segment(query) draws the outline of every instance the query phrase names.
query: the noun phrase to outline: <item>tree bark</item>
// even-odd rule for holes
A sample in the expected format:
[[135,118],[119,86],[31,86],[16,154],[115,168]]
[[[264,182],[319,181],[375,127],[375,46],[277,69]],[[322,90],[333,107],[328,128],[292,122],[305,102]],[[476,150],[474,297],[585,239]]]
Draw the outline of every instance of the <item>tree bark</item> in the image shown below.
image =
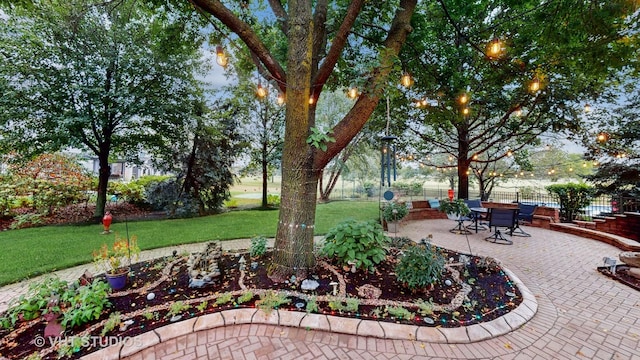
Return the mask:
[[101,151],[98,155],[99,164],[98,187],[97,192],[96,207],[94,213],[94,219],[99,220],[104,216],[105,212],[107,192],[108,183],[110,175],[110,166],[108,161],[109,151]]

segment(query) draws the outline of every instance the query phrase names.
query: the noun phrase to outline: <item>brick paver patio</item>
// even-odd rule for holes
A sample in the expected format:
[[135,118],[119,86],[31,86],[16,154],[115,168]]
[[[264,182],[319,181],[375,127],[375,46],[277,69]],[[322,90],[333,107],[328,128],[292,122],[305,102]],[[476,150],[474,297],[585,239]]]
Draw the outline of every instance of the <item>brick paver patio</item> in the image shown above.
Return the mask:
[[[596,271],[605,256],[616,258],[621,251],[610,245],[572,235],[527,226],[526,231],[533,235],[529,238],[514,237],[514,245],[508,246],[495,244],[481,240],[489,234],[485,231],[467,236],[448,233],[453,223],[448,220],[424,220],[404,223],[397,236],[407,236],[417,241],[431,233],[434,243],[455,250],[481,255],[493,256],[520,279],[536,297],[538,308],[534,317],[522,327],[505,335],[467,344],[452,344],[434,343],[412,340],[390,340],[289,327],[260,324],[242,324],[193,332],[193,327],[164,342],[157,340],[167,335],[158,330],[147,334],[148,344],[156,344],[136,353],[130,348],[121,351],[132,354],[127,359],[384,359],[640,359],[640,292],[609,279]],[[0,310],[3,301],[22,292],[26,285],[22,283],[0,288]],[[146,258],[171,253],[171,248],[145,253]],[[71,279],[82,273],[82,268],[66,270],[63,274]],[[225,248],[239,248],[247,246],[246,240],[225,244]],[[115,358],[120,357],[119,350],[110,355]],[[188,246],[179,250],[192,251]]]

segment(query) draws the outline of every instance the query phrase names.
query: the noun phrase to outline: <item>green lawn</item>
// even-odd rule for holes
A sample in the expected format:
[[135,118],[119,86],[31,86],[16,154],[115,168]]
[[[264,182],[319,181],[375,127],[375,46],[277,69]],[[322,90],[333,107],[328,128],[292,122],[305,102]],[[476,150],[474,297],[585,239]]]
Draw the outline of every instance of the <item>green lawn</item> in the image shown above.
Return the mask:
[[[106,241],[110,246],[116,236],[112,235],[101,235],[102,224],[82,226],[52,226],[0,232],[0,286],[48,272],[90,262],[92,251],[97,249]],[[128,222],[129,235],[137,235],[139,245],[142,250],[212,240],[222,240],[248,238],[258,235],[269,237],[275,237],[278,215],[278,211],[243,210],[199,218]],[[325,204],[319,204],[317,208],[315,234],[319,235],[324,234],[339,222],[348,219],[369,220],[378,218],[378,202],[369,202],[337,201]],[[118,218],[110,228],[121,236],[126,236],[125,222]]]

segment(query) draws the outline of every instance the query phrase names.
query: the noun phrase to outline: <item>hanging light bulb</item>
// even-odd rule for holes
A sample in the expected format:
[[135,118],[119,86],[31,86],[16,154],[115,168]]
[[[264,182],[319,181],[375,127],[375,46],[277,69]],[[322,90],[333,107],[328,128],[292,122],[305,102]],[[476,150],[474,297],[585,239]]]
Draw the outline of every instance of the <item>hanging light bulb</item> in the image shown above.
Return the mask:
[[256,93],[259,98],[263,98],[266,97],[267,93],[267,89],[263,87],[260,80],[259,81],[257,88]]
[[358,88],[354,86],[353,86],[349,88],[348,93],[348,97],[352,99],[355,99],[358,95]]
[[412,77],[409,73],[405,71],[402,76],[401,79],[401,85],[408,88],[409,87],[410,87],[413,85],[414,81]]
[[530,82],[529,89],[532,93],[534,93],[540,90],[540,81],[537,76]]
[[283,92],[279,92],[277,97],[276,101],[278,105],[283,105],[285,102],[285,96]]
[[506,154],[509,158],[510,157],[513,155],[513,152],[510,150],[508,150]]
[[522,115],[522,108],[520,107],[518,107],[515,112],[515,113],[517,117],[521,117]]
[[313,105],[315,102],[314,96],[312,95],[310,95],[308,103],[311,105]]
[[228,65],[228,58],[224,52],[223,47],[219,45],[217,46],[216,47],[216,63],[224,68]]
[[584,112],[587,113],[591,112],[591,108],[590,103],[589,105],[588,103],[584,105]]
[[464,105],[465,104],[468,102],[469,98],[467,94],[465,93],[464,93],[460,95],[459,100],[460,104]]
[[491,58],[499,58],[502,54],[502,45],[501,41],[497,38],[495,39],[489,43],[487,50],[487,55]]
[[600,142],[606,142],[608,139],[608,135],[606,133],[602,132],[597,135],[597,141]]
[[468,107],[465,107],[462,111],[463,115],[469,115],[470,111]]

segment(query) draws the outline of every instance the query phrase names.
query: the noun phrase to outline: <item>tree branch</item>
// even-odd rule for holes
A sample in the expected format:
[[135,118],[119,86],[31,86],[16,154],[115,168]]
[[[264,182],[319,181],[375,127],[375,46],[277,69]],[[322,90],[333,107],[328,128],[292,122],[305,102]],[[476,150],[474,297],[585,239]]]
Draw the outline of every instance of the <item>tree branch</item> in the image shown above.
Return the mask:
[[252,52],[257,56],[268,71],[270,76],[275,80],[282,91],[286,90],[286,74],[281,65],[275,59],[267,47],[262,43],[258,37],[248,24],[240,19],[227,8],[219,1],[215,0],[189,0],[194,4],[215,17],[228,27],[232,32],[236,33]]

